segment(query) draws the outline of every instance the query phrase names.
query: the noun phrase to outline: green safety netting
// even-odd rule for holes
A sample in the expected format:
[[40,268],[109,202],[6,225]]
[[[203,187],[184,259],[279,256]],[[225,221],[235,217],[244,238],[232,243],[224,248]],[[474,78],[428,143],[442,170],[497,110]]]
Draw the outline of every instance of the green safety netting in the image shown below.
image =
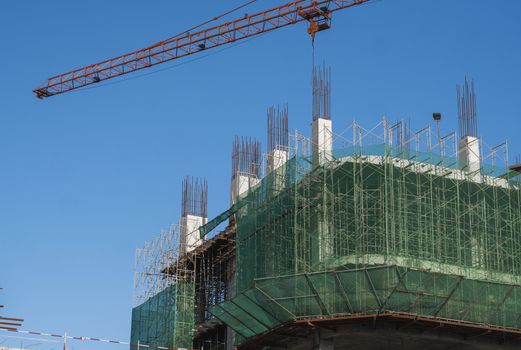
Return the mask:
[[[479,180],[457,169],[466,168],[457,159],[381,145],[338,149],[325,156],[327,162],[318,165],[318,157],[295,157],[265,177],[233,206],[200,229],[202,238],[233,214],[236,219],[236,297],[212,308],[210,312],[237,332],[241,340],[267,331],[296,318],[301,318],[390,311],[516,328],[521,328],[521,193],[518,173],[490,165],[482,165]],[[194,284],[173,293],[173,303],[163,296],[152,298],[133,310],[132,339],[156,345],[188,347],[193,332]],[[179,295],[184,299],[181,313],[176,301]]]
[[131,336],[132,349],[137,349],[138,342],[144,345],[157,346],[171,348],[177,347],[186,348],[192,347],[193,339],[194,321],[194,305],[195,299],[193,283],[180,282],[166,288],[136,307],[132,311]]
[[261,334],[296,319],[363,314],[379,314],[387,312],[396,312],[510,328],[521,328],[521,286],[480,281],[468,279],[462,276],[444,274],[395,266],[374,267],[337,271],[330,271],[257,279],[253,287],[241,293],[236,297],[212,308],[211,312],[245,338]]
[[[237,224],[237,295],[244,293],[258,294],[264,287],[262,279],[267,277],[271,284],[266,294],[275,299],[280,308],[297,317],[311,317],[332,314],[377,312],[385,306],[392,306],[392,310],[518,328],[519,306],[518,287],[521,283],[521,193],[519,182],[487,176],[508,173],[506,169],[483,166],[479,180],[459,169],[462,165],[456,159],[442,158],[432,153],[404,152],[381,145],[368,147],[353,147],[332,152],[327,163],[317,165],[317,157],[303,158],[296,157],[268,175],[241,200],[241,205],[235,213]],[[270,325],[252,321],[241,309],[224,304],[219,306],[221,315],[216,317],[232,318],[240,324],[244,317],[252,322],[238,333],[246,337],[259,333]],[[384,269],[368,270],[371,266],[399,266],[409,269],[402,284],[408,282],[407,289],[396,283],[397,274]],[[323,272],[345,269],[368,271],[372,278],[367,278],[366,272],[354,272],[335,275]],[[415,288],[424,288],[424,294],[404,293]],[[489,305],[511,306],[500,313]],[[351,304],[345,304],[346,298],[338,298],[343,292]],[[411,271],[429,270],[431,275]],[[351,282],[343,284],[342,278],[349,278]],[[341,293],[340,284],[346,289]]]
[[200,239],[208,235],[208,233],[215,229],[219,225],[237,212],[242,206],[246,204],[246,203],[242,201],[238,201],[238,202],[234,204],[227,210],[217,216],[204,225],[199,228]]
[[239,291],[248,289],[256,278],[296,273],[326,270],[344,265],[362,265],[378,263],[387,256],[397,257],[399,263],[412,267],[426,267],[479,279],[518,282],[521,271],[521,194],[518,183],[510,185],[505,181],[494,184],[472,181],[454,176],[444,168],[410,164],[400,165],[393,159],[384,157],[368,158],[351,156],[349,160],[334,160],[323,166],[311,167],[302,159],[293,158],[284,166],[266,177],[241,200],[242,205],[237,211],[237,282]]
[[142,304],[132,309],[131,338],[131,343],[136,344],[139,342],[143,344],[149,344],[153,346],[162,346],[173,343],[173,332],[168,331],[173,328],[175,320],[175,287],[171,286],[160,293],[147,300]]

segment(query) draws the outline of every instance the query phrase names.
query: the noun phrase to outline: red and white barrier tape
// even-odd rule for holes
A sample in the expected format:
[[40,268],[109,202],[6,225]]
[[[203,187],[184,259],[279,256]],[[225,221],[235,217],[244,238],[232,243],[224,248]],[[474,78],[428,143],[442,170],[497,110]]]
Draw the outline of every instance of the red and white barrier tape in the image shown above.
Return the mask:
[[144,348],[164,350],[190,350],[192,349],[180,348],[172,348],[157,346],[148,345],[139,343],[132,343],[123,341],[103,339],[99,338],[72,336],[55,334],[49,333],[29,331],[13,329],[0,328],[0,331],[13,332],[17,333],[33,335],[46,336],[58,338],[75,340],[84,341],[92,341],[108,343],[117,344],[128,345],[135,346],[139,348]]

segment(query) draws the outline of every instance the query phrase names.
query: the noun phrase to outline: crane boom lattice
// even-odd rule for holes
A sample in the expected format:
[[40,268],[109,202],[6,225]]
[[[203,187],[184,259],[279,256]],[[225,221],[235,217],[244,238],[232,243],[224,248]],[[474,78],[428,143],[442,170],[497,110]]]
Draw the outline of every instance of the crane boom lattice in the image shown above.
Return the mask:
[[318,1],[304,0],[299,0],[293,2],[238,19],[192,33],[187,33],[164,40],[142,49],[49,78],[45,84],[32,91],[41,99],[60,94],[163,63],[213,48],[238,41],[306,20],[310,23],[308,32],[313,38],[316,32],[330,28],[330,16],[332,12],[362,4],[371,0],[322,0]]

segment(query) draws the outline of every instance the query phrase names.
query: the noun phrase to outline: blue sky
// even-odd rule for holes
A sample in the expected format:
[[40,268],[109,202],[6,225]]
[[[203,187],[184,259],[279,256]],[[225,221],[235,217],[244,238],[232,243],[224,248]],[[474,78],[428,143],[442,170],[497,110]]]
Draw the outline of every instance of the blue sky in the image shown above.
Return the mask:
[[[185,65],[165,64],[172,69],[103,87],[75,92],[40,101],[30,91],[52,75],[131,51],[168,37],[244,2],[202,0],[197,2],[159,1],[35,1],[4,1],[0,11],[1,64],[0,69],[0,277],[0,303],[7,306],[3,314],[25,317],[24,329],[47,331],[126,340],[129,336],[134,249],[179,218],[181,181],[185,175],[206,176],[209,183],[209,215],[216,215],[228,206],[231,143],[234,135],[256,136],[265,143],[266,107],[280,103],[289,103],[290,130],[297,128],[309,134],[311,103],[310,95],[311,45],[304,23],[279,30],[233,48]],[[509,0],[382,0],[372,4],[335,13],[331,30],[317,34],[316,59],[326,60],[333,70],[333,117],[335,128],[342,129],[355,118],[370,127],[384,115],[392,119],[410,118],[416,130],[430,122],[432,112],[439,111],[444,115],[443,128],[447,131],[457,127],[455,87],[467,75],[476,79],[479,131],[489,145],[509,141],[511,158],[521,152],[519,129],[521,90],[521,1]],[[283,2],[260,0],[246,11],[251,13]],[[86,343],[72,343],[74,350],[94,348]],[[60,348],[54,343],[42,343],[36,349]],[[0,341],[20,342],[0,336]]]

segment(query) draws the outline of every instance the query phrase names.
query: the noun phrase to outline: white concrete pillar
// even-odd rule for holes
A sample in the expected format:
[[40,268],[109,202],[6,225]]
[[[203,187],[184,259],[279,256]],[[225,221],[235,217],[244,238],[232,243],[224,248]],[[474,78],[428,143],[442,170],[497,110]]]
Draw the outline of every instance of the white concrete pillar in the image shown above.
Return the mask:
[[277,169],[286,163],[289,157],[288,151],[286,150],[279,149],[275,149],[269,153],[268,156],[266,173],[269,174],[273,171]]
[[199,228],[208,222],[208,219],[204,217],[189,214],[185,214],[187,215],[182,216],[180,222],[180,244],[182,253],[186,253],[191,251],[201,244],[203,240],[200,239],[200,233]]
[[[330,119],[318,118],[313,121],[312,128],[312,135],[313,167],[322,166],[333,159],[333,145],[332,122]],[[328,220],[326,215],[328,199],[325,185],[321,194],[322,198],[321,213],[317,219],[316,228],[318,234],[315,239],[314,248],[315,253],[314,260],[318,262],[325,262],[331,255],[333,242],[330,233],[330,223]]]
[[466,172],[471,174],[472,179],[478,182],[481,178],[480,169],[481,165],[480,150],[480,142],[479,138],[472,136],[466,136],[460,140],[459,145],[459,151],[458,149],[459,156],[460,168]]
[[271,189],[272,195],[276,195],[282,191],[285,187],[287,182],[287,173],[286,169],[283,165],[288,161],[289,155],[288,150],[275,149],[267,154],[267,164],[266,169],[267,177],[269,180],[269,185]]
[[232,177],[230,195],[230,201],[231,205],[235,204],[240,197],[250,190],[249,189],[256,185],[260,181],[257,177],[242,173],[237,173]]
[[481,244],[480,243],[481,240],[477,237],[471,237],[471,257],[472,267],[479,268],[483,268],[484,266],[485,253],[483,248]]
[[332,125],[332,121],[329,119],[318,118],[312,122],[312,130],[313,164],[314,166],[321,165],[328,161],[332,160],[333,142]]
[[[460,140],[458,149],[460,166],[461,169],[468,174],[470,180],[477,182],[481,182],[481,174],[480,169],[481,165],[480,148],[480,139],[474,136],[466,136]],[[485,255],[482,246],[478,237],[471,237],[471,258],[472,266],[476,268],[481,268],[484,260]]]

